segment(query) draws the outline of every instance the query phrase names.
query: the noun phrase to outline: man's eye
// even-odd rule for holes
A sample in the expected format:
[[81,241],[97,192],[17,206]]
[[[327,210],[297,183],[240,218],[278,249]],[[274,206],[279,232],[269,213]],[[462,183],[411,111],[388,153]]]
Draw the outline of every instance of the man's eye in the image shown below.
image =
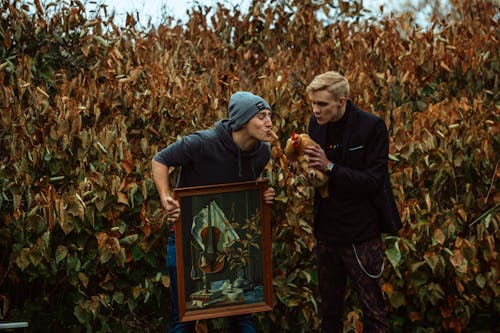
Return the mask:
[[328,103],[324,102],[318,102],[317,105],[323,107],[328,105]]

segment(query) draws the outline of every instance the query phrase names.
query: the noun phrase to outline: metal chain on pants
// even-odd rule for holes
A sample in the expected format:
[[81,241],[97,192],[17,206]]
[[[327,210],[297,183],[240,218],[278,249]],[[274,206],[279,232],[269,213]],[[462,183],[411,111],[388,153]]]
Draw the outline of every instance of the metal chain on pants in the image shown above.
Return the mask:
[[354,243],[352,245],[356,259],[360,267],[365,274],[369,277],[374,279],[378,279],[382,274],[384,270],[384,262],[382,257],[382,261],[381,270],[379,274],[375,275],[368,273],[362,264],[358,256]]

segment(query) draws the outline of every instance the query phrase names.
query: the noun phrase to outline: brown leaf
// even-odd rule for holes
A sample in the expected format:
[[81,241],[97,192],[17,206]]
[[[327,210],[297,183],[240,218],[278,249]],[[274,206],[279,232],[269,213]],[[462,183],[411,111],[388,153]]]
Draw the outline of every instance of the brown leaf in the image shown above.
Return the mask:
[[125,170],[127,175],[131,173],[133,171],[134,167],[134,161],[130,158],[129,158],[122,161],[122,165],[124,169]]
[[6,31],[3,39],[4,45],[6,49],[10,49],[12,45],[11,43],[12,37],[10,31]]
[[195,332],[198,333],[207,333],[209,332],[207,323],[204,321],[198,321],[195,326]]
[[466,261],[462,253],[458,248],[456,251],[455,249],[453,256],[450,257],[450,261],[455,268],[458,268],[464,264],[466,264]]
[[452,315],[453,309],[449,308],[450,307],[441,306],[440,309],[441,316],[444,318],[448,318]]
[[443,233],[441,229],[437,228],[434,231],[434,237],[433,239],[439,244],[443,245],[446,239],[446,237],[444,233]]
[[118,192],[117,193],[117,202],[125,205],[129,206],[129,202],[127,194],[120,191]]
[[409,314],[409,317],[412,322],[418,321],[422,320],[422,316],[419,312],[413,311],[412,310]]

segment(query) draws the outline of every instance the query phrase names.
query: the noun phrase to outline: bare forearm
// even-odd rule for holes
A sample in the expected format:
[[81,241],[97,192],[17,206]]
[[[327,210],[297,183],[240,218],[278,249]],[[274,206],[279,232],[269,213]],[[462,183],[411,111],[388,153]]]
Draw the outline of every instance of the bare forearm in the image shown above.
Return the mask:
[[167,166],[154,160],[152,162],[152,174],[157,190],[159,194],[162,205],[166,211],[168,216],[168,220],[172,222],[178,219],[180,215],[180,207],[178,202],[171,196],[169,182],[169,175],[168,166]]
[[155,185],[158,192],[161,200],[164,201],[166,197],[170,196],[169,175],[168,167],[154,160],[152,162],[152,174]]

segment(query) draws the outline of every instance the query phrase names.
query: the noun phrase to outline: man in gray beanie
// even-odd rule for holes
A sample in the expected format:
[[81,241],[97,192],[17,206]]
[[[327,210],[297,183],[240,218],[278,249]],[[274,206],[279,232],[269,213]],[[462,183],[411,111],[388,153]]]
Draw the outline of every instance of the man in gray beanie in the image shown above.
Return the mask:
[[230,125],[232,131],[237,131],[245,124],[254,116],[261,111],[266,109],[271,110],[270,106],[264,99],[259,96],[255,95],[250,92],[238,91],[232,95],[230,99],[228,111],[229,111]]
[[[152,174],[162,204],[168,216],[168,220],[172,223],[180,217],[180,205],[173,197],[170,189],[169,178],[169,167],[180,167],[181,171],[176,186],[176,188],[209,185],[255,180],[261,177],[263,171],[271,156],[270,142],[275,138],[272,130],[271,111],[269,104],[262,98],[249,92],[239,91],[231,96],[228,109],[229,118],[216,122],[213,128],[194,132],[171,144],[156,154],[152,161]],[[175,239],[175,234],[172,227],[167,246],[167,258],[166,262],[170,277],[170,288],[172,311],[172,319],[169,333],[180,332],[194,332],[194,322],[179,322],[178,294]],[[252,314],[241,315],[228,317],[231,327],[231,332],[250,333],[257,332]],[[275,193],[274,189],[268,188],[264,193],[264,201],[269,205],[274,201]]]

